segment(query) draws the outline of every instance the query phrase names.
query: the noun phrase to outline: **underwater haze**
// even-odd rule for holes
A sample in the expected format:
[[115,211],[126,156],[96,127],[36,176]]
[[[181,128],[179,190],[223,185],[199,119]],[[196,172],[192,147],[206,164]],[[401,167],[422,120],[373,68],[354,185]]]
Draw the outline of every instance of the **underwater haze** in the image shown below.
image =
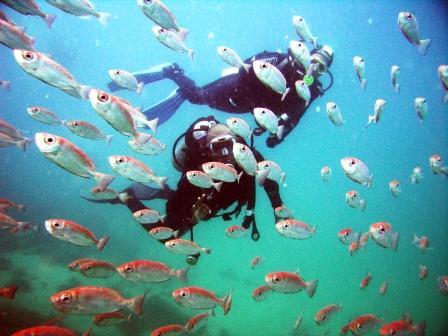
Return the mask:
[[[241,225],[244,215],[227,222],[218,217],[195,225],[194,236],[196,243],[213,250],[190,268],[186,284],[176,279],[154,284],[132,283],[116,274],[109,278],[88,278],[66,268],[73,260],[86,257],[104,260],[119,265],[132,260],[157,260],[177,270],[186,267],[185,256],[170,253],[135,221],[127,206],[90,203],[80,196],[89,196],[95,181],[70,174],[45,158],[33,142],[24,153],[15,146],[0,148],[0,196],[27,206],[26,212],[8,212],[14,219],[35,223],[39,229],[23,236],[0,230],[0,287],[19,286],[15,300],[0,299],[0,336],[44,323],[58,316],[49,299],[55,292],[78,286],[99,286],[113,288],[129,298],[145,293],[144,314],[117,326],[99,327],[93,325],[92,315],[65,314],[62,324],[80,335],[92,326],[92,336],[149,335],[155,328],[170,324],[184,324],[201,310],[183,307],[172,300],[171,291],[186,286],[199,286],[213,291],[220,297],[232,292],[233,304],[227,316],[219,306],[196,335],[338,335],[341,327],[358,316],[371,313],[381,318],[382,324],[401,319],[405,312],[416,322],[426,321],[426,335],[442,336],[448,334],[448,297],[439,291],[437,278],[448,274],[448,180],[446,175],[431,173],[429,157],[436,154],[448,161],[448,103],[442,102],[446,93],[438,77],[438,66],[448,63],[448,4],[444,1],[365,1],[325,0],[320,1],[164,0],[182,27],[188,28],[187,45],[195,51],[193,60],[162,45],[152,34],[153,23],[141,11],[134,0],[95,1],[96,10],[113,14],[105,27],[94,18],[86,20],[67,14],[43,1],[37,1],[44,12],[58,15],[50,30],[40,17],[23,15],[0,3],[0,9],[19,26],[27,27],[27,34],[36,38],[35,49],[49,55],[73,74],[79,83],[107,91],[108,69],[144,70],[162,63],[177,62],[199,87],[216,80],[228,65],[219,58],[215,48],[222,45],[232,47],[244,60],[265,50],[286,52],[290,40],[299,40],[291,21],[294,15],[303,16],[320,44],[327,44],[334,49],[334,61],[330,69],[334,79],[332,87],[313,102],[294,130],[275,149],[265,146],[266,133],[254,139],[254,144],[264,157],[279,164],[286,173],[285,184],[279,187],[282,199],[295,218],[317,228],[315,235],[305,240],[285,238],[276,231],[274,213],[263,189],[258,186],[255,214],[261,238],[254,242],[249,235],[239,239],[228,239],[224,230],[231,225]],[[168,147],[158,156],[146,156],[133,152],[127,143],[129,138],[117,132],[98,115],[88,101],[79,100],[28,75],[16,62],[11,49],[0,44],[0,80],[11,81],[11,90],[0,89],[0,117],[33,139],[36,132],[48,132],[68,139],[84,150],[95,161],[98,171],[117,176],[110,187],[120,192],[132,182],[113,173],[108,161],[110,155],[130,155],[146,163],[160,176],[168,176],[168,186],[174,189],[181,175],[171,164],[171,151],[177,137],[200,117],[212,115],[223,123],[231,116],[243,117],[253,128],[257,126],[252,114],[235,115],[185,101],[173,116],[158,128],[156,138]],[[373,222],[390,222],[401,237],[396,251],[380,247],[372,240],[352,256],[338,238],[338,231],[347,227],[364,234]],[[318,279],[315,297],[309,298],[304,291],[292,294],[274,293],[261,302],[253,300],[252,291],[264,283],[265,274],[277,271],[298,272],[305,281]],[[44,221],[50,218],[70,219],[91,229],[97,237],[111,236],[104,250],[74,245],[54,238],[45,229]],[[111,145],[75,136],[65,126],[44,124],[32,119],[25,110],[30,106],[42,106],[54,111],[61,120],[78,119],[88,121],[113,137]],[[140,96],[130,91],[120,91],[118,95],[145,109],[164,98],[177,87],[171,80],[148,84]],[[425,57],[402,35],[397,24],[398,13],[409,10],[418,19],[421,37],[432,40]],[[354,183],[345,176],[340,164],[343,157],[357,157],[365,163],[373,176],[371,188]],[[316,325],[315,313],[328,304],[341,304],[343,309],[322,326]],[[356,189],[367,202],[365,211],[349,207],[345,200],[345,192]],[[326,112],[327,102],[336,102],[346,122],[341,128],[331,123]],[[353,56],[362,56],[365,62],[366,90],[361,90],[353,65]],[[364,128],[378,98],[388,101],[380,121]],[[422,123],[417,116],[414,105],[415,97],[426,97],[429,113]],[[395,93],[391,83],[390,70],[392,65],[400,66],[400,94]],[[423,254],[413,242],[414,235],[428,237],[431,245]],[[424,179],[418,184],[410,184],[409,177],[416,166],[422,167]],[[401,181],[402,194],[394,198],[389,189],[389,182],[395,179]],[[164,214],[165,200],[150,200],[144,204]],[[321,181],[320,170],[327,164],[332,170],[330,182]],[[366,289],[360,289],[360,282],[369,271],[373,277]],[[429,272],[427,279],[419,280],[419,265],[427,265]],[[262,256],[262,263],[253,270],[250,264],[254,256]],[[388,281],[388,292],[380,296],[379,286]],[[298,330],[292,327],[300,314],[304,318]],[[325,88],[331,81],[327,73],[321,79]],[[379,335],[377,328],[367,335]]]

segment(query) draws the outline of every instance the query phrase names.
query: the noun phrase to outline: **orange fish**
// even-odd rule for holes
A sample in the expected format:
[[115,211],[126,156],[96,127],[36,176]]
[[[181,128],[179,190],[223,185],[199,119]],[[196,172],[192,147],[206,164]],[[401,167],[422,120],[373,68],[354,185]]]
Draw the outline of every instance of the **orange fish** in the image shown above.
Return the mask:
[[315,321],[317,325],[321,326],[327,323],[332,315],[342,310],[342,305],[340,304],[330,304],[319,310],[315,315]]
[[379,291],[380,295],[384,295],[388,289],[388,282],[386,281],[382,283],[379,289]]
[[[77,334],[71,330],[65,328],[54,326],[45,325],[43,326],[38,326],[25,329],[15,332],[10,336],[77,336]],[[82,335],[84,336],[90,336],[90,329]]]
[[318,281],[314,280],[307,282],[302,279],[297,273],[285,272],[274,272],[266,275],[265,280],[266,284],[273,290],[277,292],[286,293],[295,293],[305,289],[309,297],[313,297],[317,286]]
[[381,327],[379,333],[382,336],[392,336],[409,335],[411,334],[419,336],[425,336],[425,322],[421,322],[418,324],[414,325],[410,316],[405,314],[401,320],[394,321],[386,324]]
[[72,262],[67,266],[70,270],[75,271],[79,271],[82,264],[88,262],[92,261],[96,261],[95,259],[85,258],[81,258]]
[[253,290],[252,294],[252,298],[256,301],[258,302],[263,301],[272,293],[272,289],[268,286],[266,285],[262,285],[264,286],[260,286]]
[[4,212],[15,209],[19,211],[25,211],[26,205],[20,204],[18,204],[9,200],[5,198],[0,198],[0,212]]
[[359,336],[367,334],[375,329],[379,326],[382,321],[382,320],[372,314],[365,314],[367,315],[362,315],[349,322],[349,328],[353,335]]
[[188,321],[187,322],[185,326],[185,330],[190,333],[192,333],[198,330],[203,325],[204,325],[210,316],[215,316],[214,310],[212,308],[209,312],[196,315],[193,317]]
[[185,331],[185,327],[181,325],[165,325],[167,326],[163,326],[156,329],[151,332],[150,336],[166,336],[184,333]]
[[361,280],[360,287],[362,289],[366,288],[371,280],[372,278],[371,274],[372,273],[368,272],[365,277]]
[[125,263],[117,267],[117,271],[124,279],[135,282],[148,283],[164,282],[172,278],[177,278],[181,281],[186,281],[187,279],[188,268],[183,269],[179,270],[175,270],[164,264],[159,262],[148,260],[137,260]]
[[77,287],[61,291],[52,295],[50,299],[55,309],[63,313],[84,314],[101,314],[126,308],[138,315],[143,315],[143,306],[145,295],[140,295],[136,297],[128,299],[125,298],[118,292],[109,288],[103,287],[86,286],[84,287]]
[[262,262],[263,258],[259,256],[255,256],[251,261],[251,268],[253,269],[258,266]]
[[83,262],[80,266],[80,273],[85,276],[87,277],[96,278],[104,278],[112,276],[115,272],[115,266],[112,264],[108,262],[96,260],[92,260],[94,261],[89,261]]
[[222,306],[225,315],[229,312],[232,302],[232,296],[229,292],[224,298],[218,298],[215,293],[205,289],[198,287],[183,287],[185,288],[180,288],[173,291],[172,294],[173,299],[179,304],[186,307],[197,309],[209,309],[213,308],[217,305]]
[[127,315],[126,315],[119,311],[115,311],[113,312],[109,312],[95,315],[93,319],[94,324],[101,327],[106,326],[118,325],[124,322],[129,322],[132,316],[131,314]]
[[47,231],[54,237],[58,239],[70,242],[76,245],[85,246],[91,246],[96,245],[99,250],[102,250],[108,241],[110,237],[106,236],[98,240],[91,231],[79,224],[72,221],[67,220],[63,219],[50,219],[45,221],[45,226]]
[[419,278],[420,280],[424,280],[427,276],[428,274],[428,270],[427,266],[419,265],[419,270],[420,268],[419,274]]
[[414,238],[412,243],[417,245],[421,252],[424,253],[425,250],[428,249],[429,245],[429,241],[428,237],[424,236],[419,237],[415,234],[414,233]]

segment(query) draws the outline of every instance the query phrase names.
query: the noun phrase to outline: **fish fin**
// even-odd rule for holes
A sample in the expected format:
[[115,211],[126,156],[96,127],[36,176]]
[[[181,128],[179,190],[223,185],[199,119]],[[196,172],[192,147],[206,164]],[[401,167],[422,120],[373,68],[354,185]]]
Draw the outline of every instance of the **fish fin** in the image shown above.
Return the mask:
[[237,176],[237,178],[238,184],[240,180],[242,175],[243,175],[243,171],[241,171]]
[[3,292],[3,297],[10,300],[14,300],[16,292],[18,288],[18,286],[13,286],[6,288],[6,289],[4,293]]
[[161,189],[165,189],[166,185],[166,181],[168,180],[168,177],[156,177],[154,182],[156,182],[156,183]]
[[186,267],[186,268],[179,270],[175,271],[175,275],[180,281],[185,282],[187,281],[187,277],[189,269],[189,267]]
[[103,250],[103,249],[107,243],[109,239],[109,236],[106,236],[102,238],[98,241],[97,246],[98,250]]
[[399,234],[400,233],[396,232],[392,234],[392,238],[393,238],[392,242],[392,246],[391,246],[393,251],[396,251],[397,249],[397,248],[399,241]]
[[256,177],[257,181],[260,186],[264,185],[264,183],[269,173],[270,172],[266,170],[261,173],[260,172],[258,169],[256,172]]
[[215,182],[217,183],[213,183],[213,187],[219,192],[222,186],[223,182]]
[[82,336],[90,336],[91,334],[92,327],[91,329],[90,327],[87,331],[82,334]]
[[113,135],[106,135],[105,138],[106,143],[110,146],[111,142],[113,138]]
[[396,84],[394,88],[396,93],[399,94],[400,92],[400,84]]
[[163,224],[166,217],[166,214],[162,216],[161,215],[159,219]]
[[178,36],[182,41],[185,41],[187,34],[188,36],[189,30],[185,28],[180,28],[179,27]]
[[211,253],[212,250],[210,248],[206,248],[202,247],[201,250],[201,252],[208,254],[212,254]]
[[179,237],[180,230],[177,230],[173,232],[172,236],[175,238]]
[[283,184],[284,184],[284,181],[286,177],[286,173],[284,172],[282,172],[280,176],[280,183]]
[[118,194],[118,197],[122,203],[126,204],[129,200],[133,198],[133,197],[126,192],[123,192]]
[[3,81],[1,85],[4,89],[9,90],[10,90],[11,82],[9,81]]
[[446,93],[443,100],[444,103],[448,102],[448,93]]
[[22,212],[25,212],[26,208],[26,205],[22,204],[18,204],[18,210]]
[[134,136],[136,143],[140,146],[141,146],[147,143],[152,137],[150,134],[143,133],[139,132],[138,131],[135,137]]
[[145,122],[144,120],[143,123],[147,126],[148,126],[155,134],[157,130],[157,126],[158,124],[159,118],[156,118]]
[[224,315],[225,315],[230,311],[232,303],[232,295],[233,294],[229,293],[222,299],[222,306],[224,311]]
[[424,56],[426,54],[427,50],[430,45],[431,41],[431,39],[423,39],[425,40],[420,40],[418,46],[417,44],[418,51],[419,49],[420,54]]
[[98,186],[102,192],[103,191],[104,191],[109,184],[115,179],[115,176],[110,175],[97,172],[93,172],[92,174],[97,182],[98,182]]
[[370,175],[367,185],[367,186],[370,190],[371,187],[373,176],[374,175]]
[[190,59],[193,60],[194,56],[194,49],[188,49],[187,54]]
[[423,336],[425,335],[425,331],[426,323],[427,322],[423,321],[419,323],[418,323],[416,327],[415,328],[416,336]]
[[290,91],[290,88],[286,88],[285,92],[282,94],[281,101],[283,102],[287,95]]
[[365,124],[364,129],[367,129],[368,125],[369,126],[373,121],[374,123],[375,117],[374,115],[369,115],[368,117],[368,121],[366,125]]
[[359,202],[361,211],[363,211],[364,212],[366,208],[366,199],[361,199]]
[[414,237],[412,243],[413,244],[418,244],[420,239],[419,238],[414,232]]
[[252,66],[253,65],[249,64],[243,63],[243,66],[247,73],[249,73],[250,70]]
[[99,13],[97,18],[101,25],[106,26],[108,22],[112,15],[110,13],[100,12]]
[[126,306],[137,315],[140,315],[140,317],[143,313],[143,305],[146,294],[147,293],[143,294],[128,300],[126,300]]
[[318,281],[317,279],[310,281],[305,283],[306,287],[306,291],[308,296],[311,297],[313,297],[315,293],[317,287]]
[[317,48],[317,39],[319,38],[315,37],[311,37],[312,42],[315,48]]
[[280,126],[279,126],[276,134],[278,139],[281,140],[283,135],[284,130],[284,126],[282,125]]
[[143,82],[139,82],[137,85],[137,89],[136,91],[138,95],[141,95],[142,91],[143,93],[144,88],[144,84]]
[[52,25],[55,20],[57,17],[56,15],[52,14],[48,14],[44,16],[44,20],[49,28],[52,28]]
[[366,78],[362,79],[360,85],[362,90],[366,90],[366,79],[364,79]]

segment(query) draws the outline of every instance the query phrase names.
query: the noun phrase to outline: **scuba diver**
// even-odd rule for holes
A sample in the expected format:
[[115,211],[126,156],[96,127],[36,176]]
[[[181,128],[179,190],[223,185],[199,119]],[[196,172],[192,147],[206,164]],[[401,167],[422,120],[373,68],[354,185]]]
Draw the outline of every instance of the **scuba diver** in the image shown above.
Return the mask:
[[[296,80],[303,79],[305,75],[313,76],[309,88],[311,95],[308,103],[294,92],[289,93],[282,102],[278,94],[263,84],[256,76],[252,66],[248,71],[243,67],[225,75],[219,79],[202,87],[198,87],[193,80],[184,75],[184,71],[175,63],[166,63],[143,72],[133,73],[138,81],[146,84],[168,78],[175,82],[179,87],[166,98],[143,112],[149,120],[159,118],[159,124],[168,120],[186,99],[193,104],[207,105],[214,109],[236,114],[252,112],[255,107],[261,107],[271,109],[279,118],[279,126],[283,126],[283,135],[280,139],[274,135],[269,136],[266,141],[268,147],[275,147],[294,129],[312,101],[329,89],[334,81],[328,69],[333,62],[333,51],[331,47],[325,45],[311,51],[310,56],[311,63],[307,70],[293,58],[289,49],[287,53],[271,52],[265,51],[247,59],[243,62],[250,65],[257,60],[263,60],[275,66],[285,77],[288,88],[294,89]],[[318,77],[327,72],[330,76],[331,83],[324,89]],[[124,89],[111,81],[108,85],[111,92]],[[256,128],[255,135],[260,135],[265,131],[260,128]]]
[[[187,177],[187,171],[200,170],[203,163],[210,162],[221,162],[232,166],[238,174],[243,171],[236,162],[233,155],[233,143],[247,144],[244,139],[236,135],[225,125],[218,122],[212,115],[206,118],[200,118],[191,125],[188,130],[179,136],[173,147],[173,164],[182,174],[175,191],[168,188],[163,190],[156,189],[136,183],[124,190],[120,194],[126,193],[126,197],[120,197],[113,200],[96,200],[83,197],[90,201],[100,203],[125,204],[132,213],[147,208],[141,201],[158,198],[167,199],[166,208],[166,215],[164,219],[154,224],[141,224],[146,231],[159,227],[169,227],[174,231],[178,231],[178,238],[190,230],[190,240],[193,240],[193,227],[201,221],[206,221],[214,217],[221,217],[225,220],[230,220],[232,215],[238,216],[241,211],[242,207],[246,205],[246,209],[242,226],[246,229],[251,228],[251,236],[252,240],[258,240],[260,236],[256,224],[254,211],[255,207],[256,177],[243,172],[238,181],[223,183],[219,191],[213,188],[200,188],[190,183]],[[279,187],[277,183],[267,178],[262,185],[269,198],[273,210],[283,205],[279,192]],[[265,160],[261,154],[252,146],[250,146],[257,162]],[[187,263],[195,265],[200,254],[187,257]],[[233,210],[225,213],[217,213],[230,207],[236,201],[236,206]],[[182,139],[184,144],[178,146]],[[274,216],[277,222],[277,217],[274,210]],[[159,241],[164,243],[168,239]]]

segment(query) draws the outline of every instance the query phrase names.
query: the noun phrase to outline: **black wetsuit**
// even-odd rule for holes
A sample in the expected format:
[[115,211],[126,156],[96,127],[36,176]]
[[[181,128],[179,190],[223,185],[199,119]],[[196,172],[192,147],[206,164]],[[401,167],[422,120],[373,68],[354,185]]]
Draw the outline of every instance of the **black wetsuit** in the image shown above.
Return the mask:
[[[196,86],[195,82],[184,75],[184,71],[177,66],[165,69],[165,75],[176,83],[179,87],[178,91],[183,98],[194,104],[208,105],[212,108],[232,113],[245,113],[252,112],[255,107],[262,107],[270,109],[278,116],[285,114],[289,116],[287,120],[279,119],[279,125],[284,125],[283,137],[280,141],[274,134],[267,139],[267,145],[272,148],[284,139],[298,123],[307,108],[306,103],[295,91],[295,81],[304,78],[305,70],[290,60],[289,55],[276,52],[269,52],[265,51],[244,61],[248,64],[252,64],[254,60],[264,60],[276,66],[282,73],[285,78],[290,91],[282,102],[281,99],[282,95],[265,86],[256,76],[252,66],[248,73],[242,67],[238,73],[228,75],[202,87]],[[321,84],[316,78],[310,88],[311,98],[309,104],[323,93]],[[144,112],[150,118],[156,117],[149,110]]]

